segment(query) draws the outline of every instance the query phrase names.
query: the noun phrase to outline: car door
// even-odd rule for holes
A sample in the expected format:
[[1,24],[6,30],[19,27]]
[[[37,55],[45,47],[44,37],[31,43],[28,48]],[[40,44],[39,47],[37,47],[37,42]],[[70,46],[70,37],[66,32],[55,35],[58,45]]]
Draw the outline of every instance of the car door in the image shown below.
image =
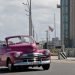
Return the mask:
[[0,45],[0,66],[3,66],[4,62],[2,61],[2,57],[5,51],[5,49],[3,45]]
[[2,45],[0,45],[0,67],[2,64],[1,58],[2,56]]

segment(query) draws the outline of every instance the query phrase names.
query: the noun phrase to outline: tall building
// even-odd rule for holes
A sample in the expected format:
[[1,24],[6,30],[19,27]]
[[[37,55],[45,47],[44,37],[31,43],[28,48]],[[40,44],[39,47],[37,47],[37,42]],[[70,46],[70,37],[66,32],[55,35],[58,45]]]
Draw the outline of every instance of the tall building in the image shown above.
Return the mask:
[[75,47],[75,0],[70,0],[70,38],[72,47]]
[[75,18],[75,0],[60,0],[60,4],[61,16],[61,42],[63,46],[64,44],[66,48],[69,47],[75,47],[75,20],[74,22]]

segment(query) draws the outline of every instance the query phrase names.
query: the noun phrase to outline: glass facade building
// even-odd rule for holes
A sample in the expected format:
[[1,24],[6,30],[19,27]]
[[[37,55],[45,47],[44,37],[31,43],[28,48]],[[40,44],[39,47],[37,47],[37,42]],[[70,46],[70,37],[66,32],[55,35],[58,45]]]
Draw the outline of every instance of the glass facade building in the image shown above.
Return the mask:
[[65,47],[70,47],[70,0],[63,0],[59,1],[61,2],[61,42],[64,46],[65,44]]

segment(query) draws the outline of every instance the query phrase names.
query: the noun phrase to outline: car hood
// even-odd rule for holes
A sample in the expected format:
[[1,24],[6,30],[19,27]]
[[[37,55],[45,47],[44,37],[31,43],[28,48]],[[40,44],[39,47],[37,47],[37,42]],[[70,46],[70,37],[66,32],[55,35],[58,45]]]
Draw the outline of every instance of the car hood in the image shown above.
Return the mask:
[[11,45],[8,47],[13,51],[20,51],[24,53],[28,53],[37,52],[37,47],[32,44],[28,44],[24,43],[23,44],[19,44]]

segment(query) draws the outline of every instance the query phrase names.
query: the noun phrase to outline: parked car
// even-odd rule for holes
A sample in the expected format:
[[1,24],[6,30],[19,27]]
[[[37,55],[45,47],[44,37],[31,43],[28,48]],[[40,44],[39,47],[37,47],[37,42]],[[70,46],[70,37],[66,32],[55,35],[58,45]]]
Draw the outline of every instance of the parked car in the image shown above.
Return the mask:
[[0,66],[4,66],[9,67],[7,68],[11,71],[13,71],[15,67],[22,66],[23,66],[23,68],[33,67],[37,66],[40,67],[41,65],[44,70],[48,70],[50,68],[50,64],[51,58],[50,51],[49,50],[41,49],[38,48],[37,44],[31,36],[27,36],[21,35],[19,36],[14,36],[6,37],[5,40],[5,44],[1,44],[0,47]]

